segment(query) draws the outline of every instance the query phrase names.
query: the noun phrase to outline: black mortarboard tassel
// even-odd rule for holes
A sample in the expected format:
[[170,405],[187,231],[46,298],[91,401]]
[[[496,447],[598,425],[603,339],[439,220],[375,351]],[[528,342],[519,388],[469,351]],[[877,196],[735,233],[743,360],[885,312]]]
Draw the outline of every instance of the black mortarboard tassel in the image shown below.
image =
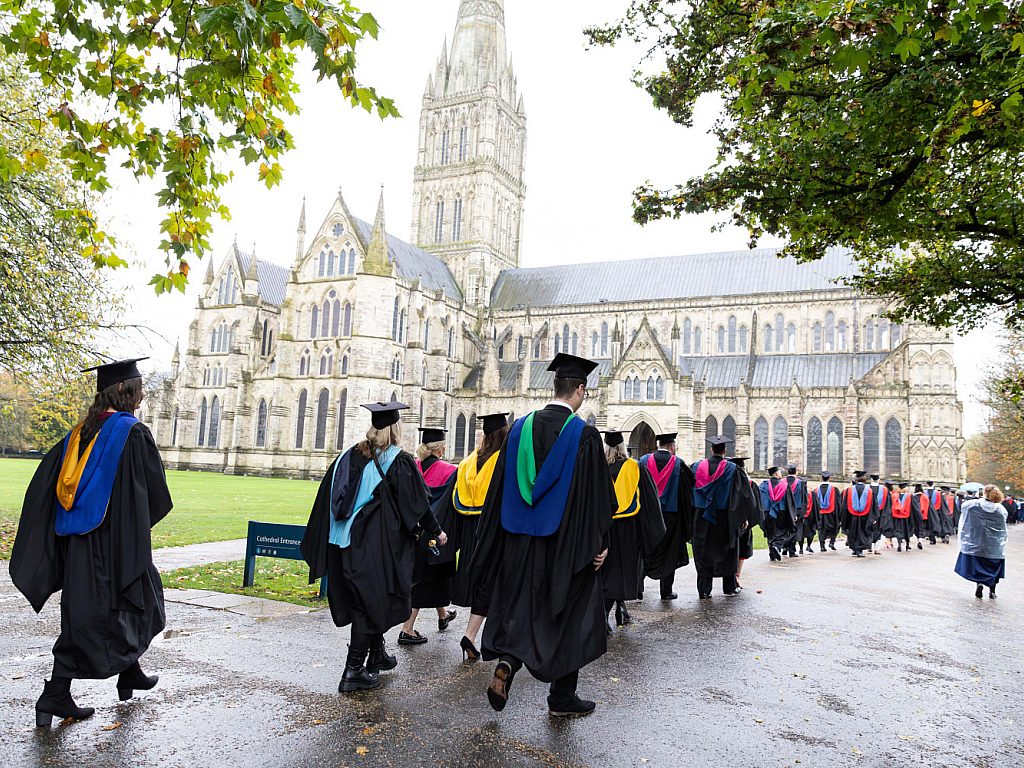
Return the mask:
[[90,367],[82,370],[83,373],[97,371],[97,392],[101,392],[109,387],[128,380],[143,377],[136,364],[141,361],[149,359],[148,357],[122,360]]
[[393,425],[400,421],[400,411],[410,407],[397,401],[392,401],[388,403],[380,402],[361,405],[371,412],[371,420],[372,426],[376,429],[384,429]]
[[552,361],[547,370],[555,372],[555,379],[577,379],[586,381],[592,371],[598,367],[598,363],[590,360],[566,353],[558,353]]
[[508,426],[508,413],[496,413],[479,416],[477,417],[482,423],[482,428],[485,435],[490,435]]

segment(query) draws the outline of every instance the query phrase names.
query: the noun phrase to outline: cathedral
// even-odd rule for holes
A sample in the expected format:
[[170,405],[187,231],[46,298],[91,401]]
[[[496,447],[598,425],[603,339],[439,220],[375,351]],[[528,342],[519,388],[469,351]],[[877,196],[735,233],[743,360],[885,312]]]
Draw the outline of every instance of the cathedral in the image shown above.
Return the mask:
[[413,214],[408,242],[388,232],[383,193],[372,222],[350,212],[341,190],[308,229],[305,201],[299,216],[294,263],[281,266],[233,246],[218,264],[211,259],[184,350],[176,349],[161,396],[144,412],[170,468],[318,479],[338,452],[363,437],[370,420],[361,403],[395,398],[411,406],[403,418],[405,448],[415,447],[419,425],[447,428],[448,458],[457,460],[472,451],[479,436],[477,414],[503,411],[520,416],[550,400],[552,374],[545,369],[554,354],[563,350],[599,361],[580,415],[600,428],[626,429],[634,456],[651,449],[655,433],[678,432],[679,453],[688,462],[704,456],[706,435],[728,434],[756,477],[772,465],[796,464],[808,477],[825,469],[845,478],[860,468],[895,479],[959,482],[965,477],[965,455],[951,339],[946,332],[917,324],[895,325],[884,317],[885,302],[840,283],[856,269],[850,253],[837,249],[813,264],[799,264],[769,249],[520,268],[520,238],[525,191],[526,112],[507,53],[502,0],[462,0],[450,50],[444,47],[424,90],[413,184]]

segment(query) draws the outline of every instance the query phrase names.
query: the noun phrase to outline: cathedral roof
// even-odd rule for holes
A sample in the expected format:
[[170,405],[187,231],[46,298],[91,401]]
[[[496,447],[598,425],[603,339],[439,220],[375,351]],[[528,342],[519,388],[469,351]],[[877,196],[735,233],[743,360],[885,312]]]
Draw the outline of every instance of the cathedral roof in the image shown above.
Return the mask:
[[679,358],[680,369],[683,374],[705,382],[706,386],[714,388],[736,388],[742,379],[748,379],[747,384],[753,388],[788,387],[795,381],[799,387],[846,387],[851,380],[858,381],[887,356],[889,352],[863,352],[858,353],[790,354],[776,354],[754,355],[751,373],[751,357],[747,355],[713,356],[688,356]]
[[[281,306],[285,297],[285,287],[289,278],[289,269],[265,260],[257,259],[256,263],[258,283],[258,288],[260,299],[273,306]],[[238,249],[238,255],[243,275],[248,273],[252,255]]]
[[691,298],[799,292],[840,288],[835,281],[856,273],[852,251],[832,247],[821,260],[803,265],[791,257],[778,258],[779,248],[760,249],[677,256],[506,270],[499,275],[492,292],[491,306],[496,309],[510,309],[522,306],[540,307],[609,302],[652,301]]
[[[419,279],[425,288],[431,290],[440,290],[447,296],[456,300],[462,300],[462,292],[448,268],[440,259],[392,235],[387,235],[389,260],[395,265],[398,275],[409,280]],[[369,222],[353,217],[365,242],[370,242],[373,227]]]

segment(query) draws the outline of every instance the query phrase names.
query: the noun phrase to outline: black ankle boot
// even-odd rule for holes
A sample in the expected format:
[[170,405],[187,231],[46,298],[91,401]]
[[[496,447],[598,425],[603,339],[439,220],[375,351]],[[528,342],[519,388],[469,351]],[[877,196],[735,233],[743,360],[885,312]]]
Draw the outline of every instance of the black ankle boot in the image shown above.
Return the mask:
[[378,673],[369,671],[363,664],[367,654],[367,649],[354,649],[350,646],[344,671],[338,689],[340,693],[374,689],[379,687],[380,683]]
[[382,639],[373,647],[371,647],[366,664],[366,669],[368,672],[377,673],[394,669],[397,665],[397,658],[393,655],[388,654]]
[[137,660],[133,666],[120,673],[117,682],[117,689],[120,701],[126,701],[132,698],[135,690],[150,690],[156,686],[159,679],[157,675],[147,676],[142,670]]
[[624,601],[619,601],[616,609],[621,608],[621,626],[630,626],[633,622],[631,616]]
[[37,727],[49,727],[52,723],[52,718],[57,717],[62,720],[69,719],[76,721],[86,719],[92,716],[95,710],[90,707],[78,707],[70,694],[71,679],[56,677],[51,680],[44,680],[44,691],[35,704]]

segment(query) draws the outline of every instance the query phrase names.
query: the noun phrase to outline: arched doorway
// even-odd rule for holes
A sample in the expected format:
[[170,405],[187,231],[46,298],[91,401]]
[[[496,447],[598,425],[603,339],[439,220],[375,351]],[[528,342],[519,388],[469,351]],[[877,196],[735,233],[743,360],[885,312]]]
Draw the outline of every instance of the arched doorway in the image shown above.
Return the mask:
[[654,430],[646,422],[642,421],[632,428],[629,437],[629,449],[631,457],[638,458],[652,452],[656,449],[656,439]]

